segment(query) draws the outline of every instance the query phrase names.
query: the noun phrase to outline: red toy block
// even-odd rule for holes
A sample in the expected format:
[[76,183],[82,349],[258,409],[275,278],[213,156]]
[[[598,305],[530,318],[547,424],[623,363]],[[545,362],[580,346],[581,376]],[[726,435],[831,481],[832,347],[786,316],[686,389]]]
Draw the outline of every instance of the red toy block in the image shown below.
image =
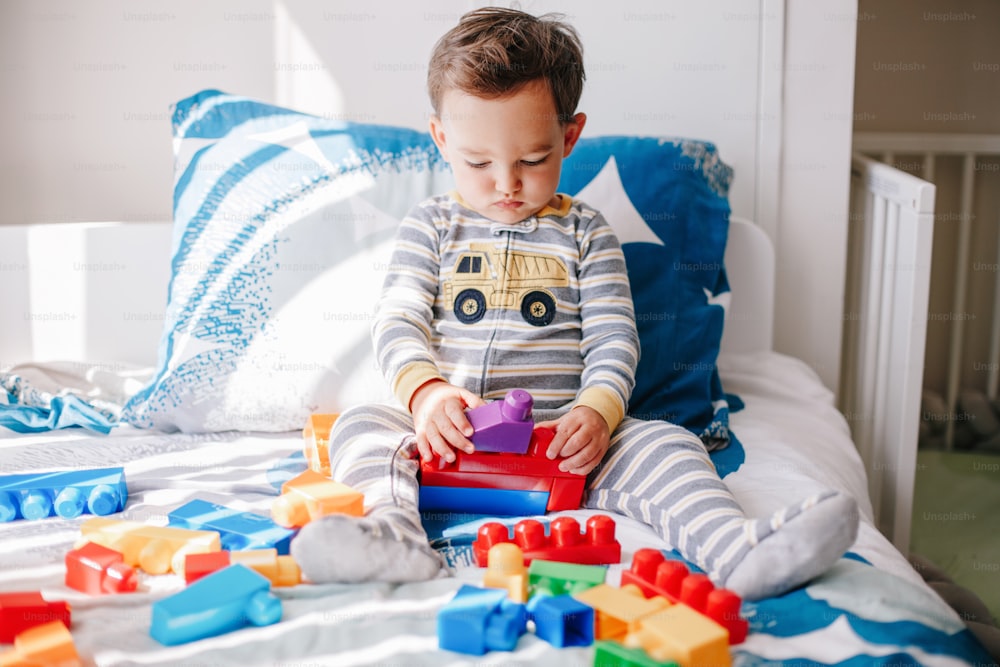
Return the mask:
[[621,545],[615,538],[615,521],[608,515],[594,515],[587,520],[585,533],[581,533],[578,521],[571,517],[559,517],[550,524],[550,532],[546,536],[544,524],[536,520],[530,519],[519,521],[514,528],[514,536],[510,535],[506,526],[498,522],[489,522],[482,525],[473,544],[474,554],[479,567],[487,566],[489,549],[496,544],[513,541],[523,551],[525,564],[529,564],[533,559],[594,565],[601,564],[619,563],[621,559]]
[[546,457],[546,451],[556,433],[550,428],[534,428],[528,449],[524,455],[498,452],[477,452],[470,454],[455,450],[456,460],[450,463],[439,457],[421,464],[421,486],[503,489],[521,491],[541,491],[550,493],[546,508],[548,512],[576,509],[580,507],[587,477],[558,470],[559,460],[551,460]]
[[740,616],[741,598],[727,589],[717,589],[705,574],[691,573],[683,562],[668,559],[657,549],[645,548],[637,551],[634,555],[630,570],[621,572],[621,585],[634,584],[648,597],[661,596],[674,603],[683,603],[716,622],[729,632],[729,645],[742,644],[748,632],[748,622]]
[[88,542],[82,546],[67,553],[65,559],[66,568],[65,583],[68,587],[93,595],[133,592],[137,589],[137,576],[133,568],[125,564],[123,554],[93,542]]
[[14,641],[16,635],[30,628],[53,621],[60,621],[68,628],[71,622],[70,618],[71,614],[70,605],[64,601],[57,601],[49,602],[43,599],[40,593],[36,591],[18,592],[0,593],[0,643],[10,643]]
[[301,572],[297,564],[291,556],[278,554],[275,548],[238,551],[227,551],[199,554],[190,554],[186,556],[184,573],[186,583],[190,584],[207,575],[234,564],[241,564],[247,566],[268,579],[272,586],[293,586],[301,583]]
[[231,564],[230,559],[230,552],[225,551],[197,554],[187,554],[185,558],[184,571],[185,583],[190,584],[199,579],[211,573],[229,566]]
[[51,621],[31,628],[20,633],[15,637],[13,650],[0,654],[0,667],[78,667],[82,664],[69,631],[61,621]]

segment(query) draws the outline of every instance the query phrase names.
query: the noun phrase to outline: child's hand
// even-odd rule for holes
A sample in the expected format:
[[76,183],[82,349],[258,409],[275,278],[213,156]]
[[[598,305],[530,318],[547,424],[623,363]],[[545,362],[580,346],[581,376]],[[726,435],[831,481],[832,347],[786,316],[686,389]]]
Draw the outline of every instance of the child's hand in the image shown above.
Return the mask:
[[466,390],[443,381],[433,381],[421,386],[413,396],[410,407],[413,416],[418,450],[423,461],[430,461],[435,453],[450,463],[456,459],[452,447],[458,448],[467,453],[471,453],[475,450],[469,438],[473,433],[473,429],[465,414],[465,409],[478,407],[485,404],[480,397]]
[[610,437],[608,426],[602,416],[595,410],[586,406],[577,406],[559,419],[536,424],[536,427],[554,428],[556,434],[547,450],[547,458],[552,459],[559,457],[565,459],[558,464],[561,471],[584,475],[592,471],[602,460],[609,447]]

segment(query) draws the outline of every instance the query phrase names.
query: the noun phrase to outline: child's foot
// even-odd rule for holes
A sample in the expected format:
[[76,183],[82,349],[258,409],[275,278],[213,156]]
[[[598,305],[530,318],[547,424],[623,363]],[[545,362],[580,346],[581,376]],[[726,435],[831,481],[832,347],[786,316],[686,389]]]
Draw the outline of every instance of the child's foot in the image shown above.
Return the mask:
[[428,545],[411,544],[382,529],[378,522],[371,519],[342,515],[331,515],[305,525],[291,543],[291,553],[307,579],[314,583],[379,581],[396,583],[428,580],[438,576],[444,564],[442,557]]
[[799,505],[779,511],[769,521],[770,526],[760,533],[764,534],[721,583],[748,601],[782,594],[805,583],[829,569],[856,540],[859,512],[854,499],[842,493],[832,491],[807,499]]

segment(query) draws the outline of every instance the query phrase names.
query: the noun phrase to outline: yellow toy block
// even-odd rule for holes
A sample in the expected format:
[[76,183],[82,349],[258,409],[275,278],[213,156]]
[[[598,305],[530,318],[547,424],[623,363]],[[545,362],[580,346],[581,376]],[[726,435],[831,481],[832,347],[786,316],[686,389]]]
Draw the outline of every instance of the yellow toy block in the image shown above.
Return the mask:
[[631,648],[642,648],[654,660],[663,661],[674,660],[682,667],[730,667],[732,663],[728,641],[728,631],[716,622],[684,604],[676,604],[662,611],[643,617],[631,625],[629,633],[624,638],[624,645]]
[[330,477],[329,444],[329,436],[333,425],[339,416],[339,414],[312,414],[303,430],[303,453],[310,469],[327,477]]
[[332,514],[345,514],[355,516],[364,516],[363,494],[344,484],[331,480],[312,470],[307,470],[282,485],[282,495],[273,501],[271,511],[273,520],[280,525],[289,528],[299,528],[312,520]]
[[483,587],[506,589],[509,597],[513,602],[526,603],[528,598],[528,570],[524,563],[523,551],[515,543],[497,543],[489,549],[487,557],[487,570],[484,576]]
[[230,564],[240,563],[256,571],[271,581],[273,586],[293,586],[301,583],[301,572],[299,567],[292,557],[278,554],[276,549],[262,549],[230,552]]
[[630,625],[642,618],[659,612],[669,607],[671,603],[663,597],[645,598],[638,586],[630,585],[620,588],[605,584],[600,584],[586,590],[572,594],[574,598],[595,609],[595,640],[623,638],[629,630]]
[[14,649],[0,654],[0,667],[37,667],[43,665],[47,667],[78,667],[81,663],[73,642],[71,634],[62,621],[52,621],[23,631],[14,637]]
[[78,546],[88,540],[122,553],[126,564],[133,567],[139,567],[149,574],[163,574],[172,571],[178,574],[183,574],[185,556],[190,553],[206,553],[220,550],[220,534],[214,531],[200,531],[169,527],[159,527],[131,521],[94,517],[81,524],[82,539]]

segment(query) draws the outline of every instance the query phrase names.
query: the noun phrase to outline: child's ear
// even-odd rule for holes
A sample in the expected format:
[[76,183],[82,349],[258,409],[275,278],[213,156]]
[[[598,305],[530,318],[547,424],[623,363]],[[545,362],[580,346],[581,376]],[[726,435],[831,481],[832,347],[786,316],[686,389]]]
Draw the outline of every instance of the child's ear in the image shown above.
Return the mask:
[[446,146],[446,139],[443,125],[440,118],[437,114],[433,114],[430,118],[429,125],[429,130],[431,137],[445,161],[449,161]]
[[563,158],[568,157],[572,151],[577,141],[580,137],[587,120],[586,114],[582,113],[577,113],[570,121],[565,124],[563,128],[564,136],[564,143]]

